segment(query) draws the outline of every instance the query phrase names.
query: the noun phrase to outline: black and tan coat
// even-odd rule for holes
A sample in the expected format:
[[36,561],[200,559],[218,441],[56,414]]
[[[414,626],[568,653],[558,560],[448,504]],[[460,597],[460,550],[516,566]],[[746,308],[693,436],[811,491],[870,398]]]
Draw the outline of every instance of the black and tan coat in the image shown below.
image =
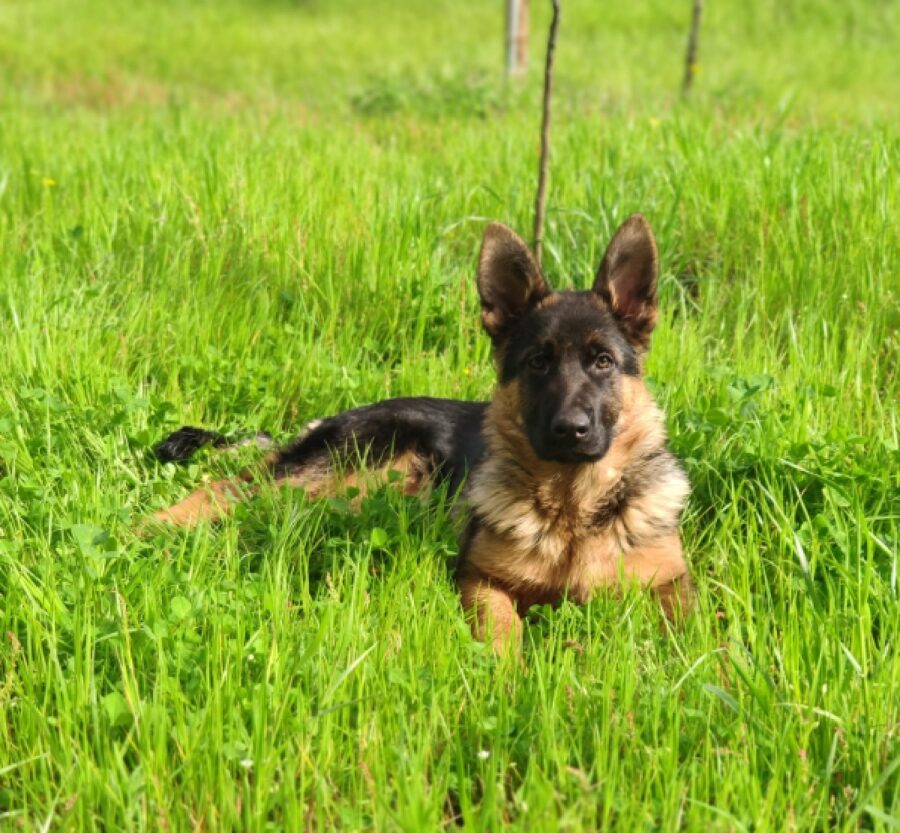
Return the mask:
[[[657,251],[651,231],[643,217],[635,214],[620,227],[608,248],[589,292],[552,292],[527,247],[510,229],[496,223],[487,228],[479,261],[478,282],[484,327],[492,339],[499,381],[490,403],[418,398],[388,400],[311,423],[296,441],[267,457],[265,471],[275,480],[321,495],[351,485],[361,488],[383,481],[387,470],[401,470],[403,490],[412,495],[436,479],[448,480],[470,516],[461,547],[457,579],[463,603],[477,637],[491,640],[498,649],[518,643],[522,614],[534,603],[555,603],[565,597],[584,603],[595,593],[635,582],[657,594],[668,617],[688,611],[694,594],[679,535],[679,518],[690,488],[684,472],[667,448],[663,417],[642,380],[644,359],[656,318]],[[156,519],[182,525],[217,519],[247,493],[257,475],[249,473],[235,480],[212,482],[177,504],[156,514]],[[163,459],[181,459],[213,434],[183,428],[157,447]]]

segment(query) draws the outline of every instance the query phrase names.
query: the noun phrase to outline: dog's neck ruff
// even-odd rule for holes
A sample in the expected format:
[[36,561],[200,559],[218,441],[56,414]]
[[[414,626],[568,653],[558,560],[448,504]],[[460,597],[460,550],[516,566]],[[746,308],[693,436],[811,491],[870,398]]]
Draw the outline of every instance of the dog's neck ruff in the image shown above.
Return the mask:
[[557,561],[574,543],[602,535],[614,535],[618,551],[624,552],[675,530],[690,487],[677,461],[666,449],[663,416],[643,386],[636,419],[634,408],[623,414],[608,452],[600,460],[582,463],[559,463],[538,459],[527,438],[523,427],[507,408],[489,406],[484,428],[488,453],[471,477],[468,493],[474,519],[518,547],[533,549],[537,555]]

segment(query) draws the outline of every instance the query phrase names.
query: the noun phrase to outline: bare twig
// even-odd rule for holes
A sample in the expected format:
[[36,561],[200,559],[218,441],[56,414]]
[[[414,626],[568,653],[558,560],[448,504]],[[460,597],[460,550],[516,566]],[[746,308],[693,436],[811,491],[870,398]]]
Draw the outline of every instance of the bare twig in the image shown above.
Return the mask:
[[685,62],[685,68],[682,86],[682,96],[686,97],[690,92],[694,77],[697,71],[697,56],[699,32],[703,9],[703,0],[693,0],[692,16]]
[[548,40],[545,69],[539,171],[539,176],[535,207],[533,248],[536,260],[540,265],[542,248],[548,173],[549,139],[554,52],[560,15],[560,0],[551,0],[553,13]]

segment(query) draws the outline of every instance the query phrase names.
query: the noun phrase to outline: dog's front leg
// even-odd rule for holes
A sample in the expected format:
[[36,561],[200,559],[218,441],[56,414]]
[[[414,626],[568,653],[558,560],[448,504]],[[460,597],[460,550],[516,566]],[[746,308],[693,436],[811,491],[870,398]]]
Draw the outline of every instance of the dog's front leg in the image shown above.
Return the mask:
[[458,582],[463,608],[469,620],[473,635],[479,641],[490,641],[495,653],[502,654],[512,650],[518,650],[522,634],[522,621],[517,611],[513,596],[503,588],[480,575],[467,575],[459,578]]
[[685,572],[682,576],[664,584],[652,588],[652,592],[657,596],[664,613],[669,620],[677,623],[682,622],[684,618],[692,612],[696,599],[696,591],[690,574]]
[[624,556],[622,564],[623,579],[637,580],[642,587],[649,588],[658,598],[665,614],[670,621],[678,621],[691,612],[695,601],[695,592],[678,533],[675,533],[657,542],[631,550]]

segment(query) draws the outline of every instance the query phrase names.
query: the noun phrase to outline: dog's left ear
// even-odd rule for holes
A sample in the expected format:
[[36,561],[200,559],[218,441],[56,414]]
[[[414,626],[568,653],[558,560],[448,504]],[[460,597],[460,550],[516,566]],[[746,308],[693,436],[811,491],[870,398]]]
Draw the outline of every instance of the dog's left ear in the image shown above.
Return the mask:
[[611,240],[597,273],[593,289],[611,309],[631,339],[641,345],[646,347],[657,320],[657,297],[658,255],[656,243],[650,225],[641,214],[633,214],[621,225]]
[[527,244],[511,229],[501,223],[491,223],[485,231],[478,264],[477,283],[482,309],[482,323],[495,343],[503,337],[511,324],[529,311],[541,300],[551,293],[539,266]]

